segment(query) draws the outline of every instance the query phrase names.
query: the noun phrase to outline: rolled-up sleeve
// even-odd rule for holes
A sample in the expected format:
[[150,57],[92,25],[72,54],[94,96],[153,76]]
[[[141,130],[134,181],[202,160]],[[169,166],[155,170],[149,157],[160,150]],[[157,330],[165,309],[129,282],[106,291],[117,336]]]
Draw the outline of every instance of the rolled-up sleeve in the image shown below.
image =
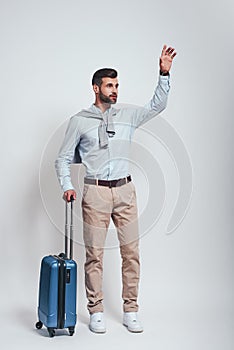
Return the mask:
[[80,140],[79,123],[79,119],[76,115],[70,118],[70,119],[61,148],[60,148],[57,159],[55,161],[55,167],[58,179],[61,187],[64,192],[71,189],[74,189],[74,186],[72,185],[70,171],[70,166],[73,161],[76,147]]
[[136,128],[142,125],[151,119],[156,116],[166,108],[168,96],[170,88],[170,75],[166,76],[161,76],[160,74],[159,78],[158,83],[155,89],[153,96],[149,102],[143,107],[141,108],[137,108],[133,116],[132,123],[135,128]]

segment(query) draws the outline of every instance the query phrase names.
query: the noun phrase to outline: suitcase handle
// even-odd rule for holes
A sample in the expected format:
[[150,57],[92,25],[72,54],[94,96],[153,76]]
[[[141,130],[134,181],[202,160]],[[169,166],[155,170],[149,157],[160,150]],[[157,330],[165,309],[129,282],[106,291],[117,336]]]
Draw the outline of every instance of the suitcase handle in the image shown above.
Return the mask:
[[[70,245],[70,258],[72,261],[73,257],[73,219],[73,204],[74,198],[72,195],[70,198],[71,213],[70,216],[70,237],[69,241]],[[68,259],[68,226],[69,228],[68,219],[68,207],[69,205],[67,201],[66,200],[65,209],[65,255]]]

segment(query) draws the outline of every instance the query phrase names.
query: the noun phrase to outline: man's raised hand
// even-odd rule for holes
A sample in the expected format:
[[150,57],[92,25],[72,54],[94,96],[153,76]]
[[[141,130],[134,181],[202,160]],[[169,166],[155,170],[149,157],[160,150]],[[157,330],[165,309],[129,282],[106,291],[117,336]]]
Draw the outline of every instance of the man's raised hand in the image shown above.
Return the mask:
[[169,72],[172,65],[173,58],[175,57],[177,53],[176,53],[174,48],[170,47],[167,48],[166,44],[165,46],[164,44],[160,58],[160,72],[164,73],[168,73]]

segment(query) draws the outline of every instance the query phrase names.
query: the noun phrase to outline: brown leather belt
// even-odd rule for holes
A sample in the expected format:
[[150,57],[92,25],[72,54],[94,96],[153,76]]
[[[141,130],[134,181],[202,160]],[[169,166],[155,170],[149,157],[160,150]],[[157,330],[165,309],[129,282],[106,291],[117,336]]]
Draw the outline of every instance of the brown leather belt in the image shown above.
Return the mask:
[[128,176],[124,178],[112,180],[102,180],[98,179],[84,178],[84,183],[87,184],[91,184],[110,187],[116,187],[121,186],[131,181],[131,175]]

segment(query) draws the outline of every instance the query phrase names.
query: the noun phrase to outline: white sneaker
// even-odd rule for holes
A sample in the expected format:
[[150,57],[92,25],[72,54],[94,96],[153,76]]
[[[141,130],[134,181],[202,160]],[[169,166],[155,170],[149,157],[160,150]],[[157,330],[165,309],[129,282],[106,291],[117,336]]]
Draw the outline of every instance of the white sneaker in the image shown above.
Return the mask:
[[143,327],[139,319],[138,320],[138,316],[137,312],[124,312],[123,321],[123,325],[127,327],[127,329],[131,332],[138,333],[143,332]]
[[104,317],[103,312],[97,312],[90,315],[90,321],[89,328],[92,332],[99,333],[105,333],[106,331],[106,326]]

